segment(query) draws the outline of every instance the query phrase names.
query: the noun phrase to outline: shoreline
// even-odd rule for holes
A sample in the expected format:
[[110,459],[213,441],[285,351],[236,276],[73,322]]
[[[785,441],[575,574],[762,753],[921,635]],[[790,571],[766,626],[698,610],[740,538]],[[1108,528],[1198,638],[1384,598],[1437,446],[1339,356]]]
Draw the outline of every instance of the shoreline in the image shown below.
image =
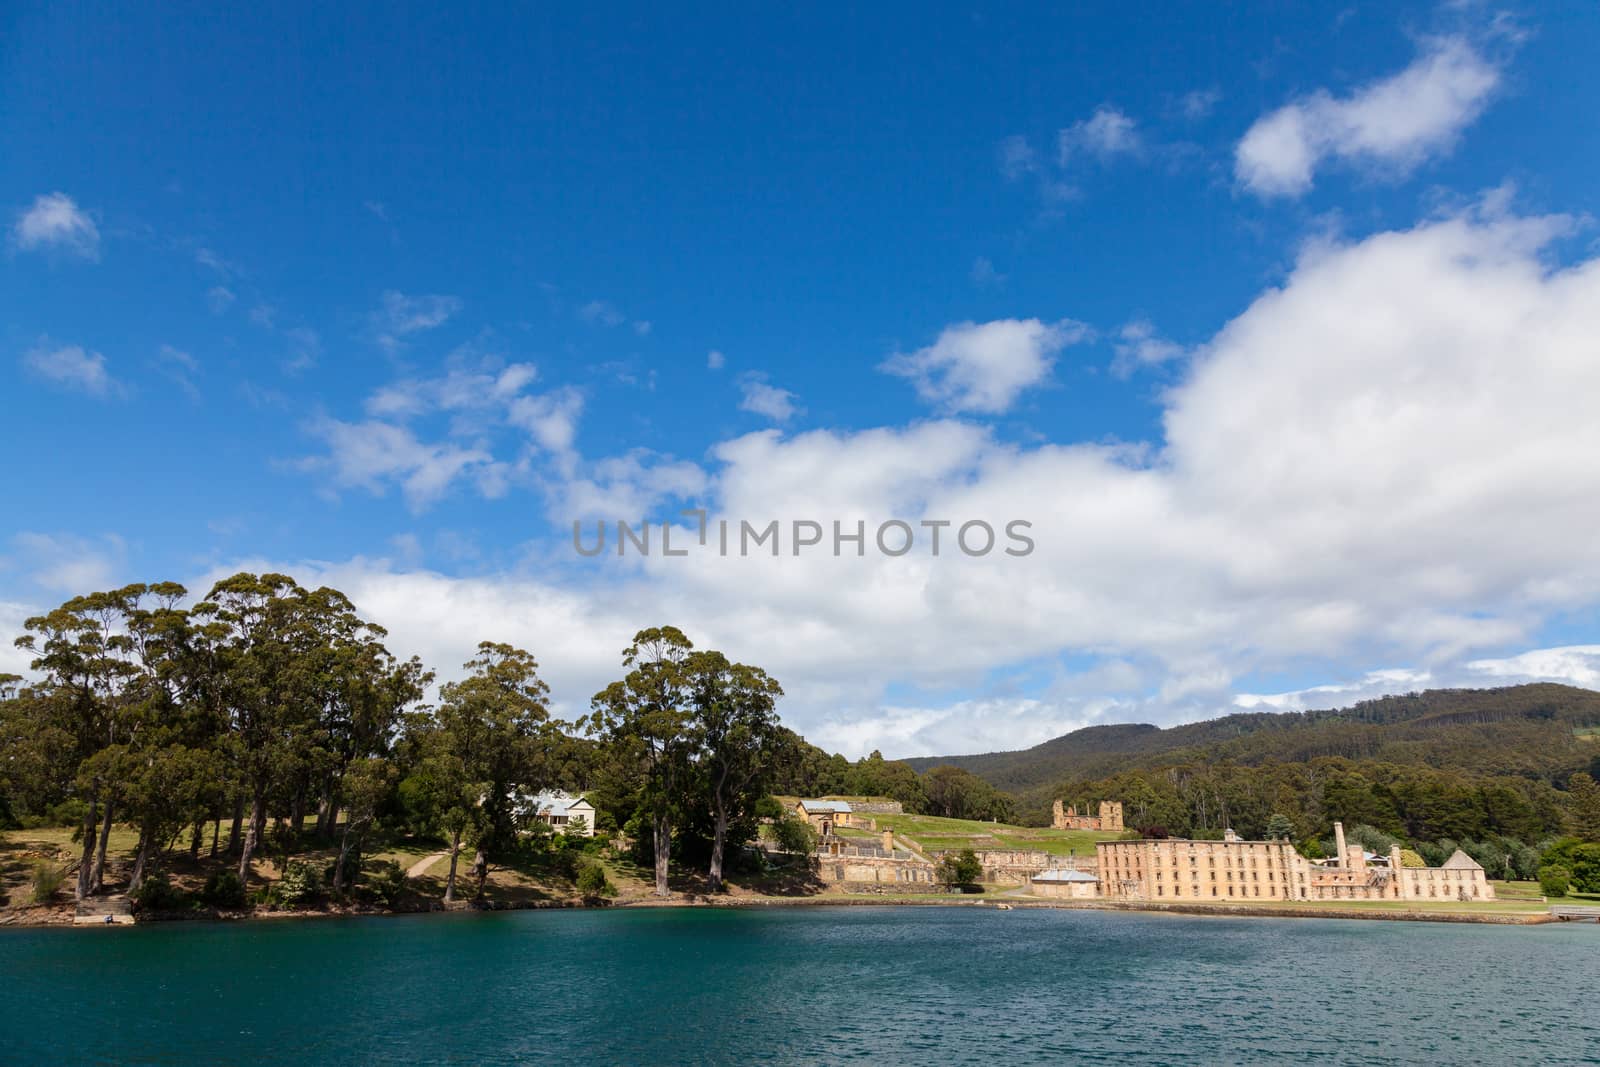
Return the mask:
[[133,924],[80,923],[59,912],[41,919],[0,916],[0,929],[94,929],[192,922],[225,923],[416,916],[534,910],[589,910],[698,908],[741,909],[815,907],[943,907],[1006,910],[1081,910],[1223,918],[1330,919],[1538,926],[1562,921],[1550,912],[1465,912],[1367,909],[1286,903],[1280,906],[1097,900],[952,897],[948,899],[887,897],[863,893],[858,896],[723,896],[715,899],[694,895],[659,898],[648,897],[595,905],[575,900],[550,900],[474,907],[470,905],[411,909],[367,909],[159,914],[137,919]]

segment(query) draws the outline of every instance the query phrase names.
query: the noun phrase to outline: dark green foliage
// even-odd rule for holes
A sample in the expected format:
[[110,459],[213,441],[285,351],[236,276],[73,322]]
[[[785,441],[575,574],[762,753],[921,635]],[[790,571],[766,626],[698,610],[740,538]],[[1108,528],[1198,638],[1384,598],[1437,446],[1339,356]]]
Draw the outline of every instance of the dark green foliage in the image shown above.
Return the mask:
[[138,888],[129,895],[137,910],[149,912],[173,911],[190,907],[193,901],[190,896],[172,884],[170,880],[164,873],[156,872],[146,876]]
[[397,905],[407,891],[408,881],[405,870],[396,861],[382,860],[369,862],[362,866],[358,888],[362,894],[376,900],[389,907]]
[[594,904],[604,898],[616,896],[616,889],[608,880],[605,870],[599,863],[586,859],[580,865],[576,880],[576,886],[580,895],[586,903]]
[[1558,865],[1551,864],[1540,868],[1538,872],[1538,880],[1542,893],[1546,896],[1552,898],[1564,897],[1568,892],[1571,881],[1571,873],[1568,868]]
[[212,871],[201,892],[200,898],[204,903],[220,909],[242,909],[246,904],[246,895],[244,887],[236,872],[229,867]]
[[771,828],[774,840],[780,851],[808,856],[815,852],[817,845],[817,834],[813,827],[804,819],[792,812],[783,812],[773,822]]
[[1600,894],[1600,844],[1587,843],[1578,846],[1572,851],[1572,888],[1581,893]]
[[1268,820],[1265,831],[1265,837],[1269,840],[1291,840],[1296,834],[1296,828],[1293,820],[1282,813],[1274,813]]
[[946,853],[936,866],[935,877],[941,884],[965,886],[977,883],[982,876],[983,871],[981,863],[972,849],[965,849],[958,852]]

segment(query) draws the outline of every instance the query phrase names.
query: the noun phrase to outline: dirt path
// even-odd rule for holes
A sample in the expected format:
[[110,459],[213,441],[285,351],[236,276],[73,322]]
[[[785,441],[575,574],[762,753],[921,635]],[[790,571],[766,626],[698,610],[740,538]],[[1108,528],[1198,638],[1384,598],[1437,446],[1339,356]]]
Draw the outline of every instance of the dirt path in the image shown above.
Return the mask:
[[410,867],[407,872],[407,878],[418,878],[424,875],[433,864],[449,855],[448,850],[429,855]]

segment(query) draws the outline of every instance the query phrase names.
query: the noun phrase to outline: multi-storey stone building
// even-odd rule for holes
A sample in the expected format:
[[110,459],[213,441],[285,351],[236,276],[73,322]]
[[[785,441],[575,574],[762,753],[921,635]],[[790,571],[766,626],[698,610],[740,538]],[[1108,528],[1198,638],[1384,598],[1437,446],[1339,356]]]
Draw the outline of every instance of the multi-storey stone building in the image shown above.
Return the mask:
[[1224,841],[1156,840],[1102,842],[1097,845],[1100,895],[1108,898],[1221,902],[1231,900],[1487,900],[1495,898],[1482,867],[1458,849],[1441,868],[1407,868],[1396,845],[1388,857],[1369,856],[1360,846],[1346,846],[1342,824],[1334,824],[1338,858],[1323,865],[1303,858],[1288,841],[1244,841],[1229,831]]

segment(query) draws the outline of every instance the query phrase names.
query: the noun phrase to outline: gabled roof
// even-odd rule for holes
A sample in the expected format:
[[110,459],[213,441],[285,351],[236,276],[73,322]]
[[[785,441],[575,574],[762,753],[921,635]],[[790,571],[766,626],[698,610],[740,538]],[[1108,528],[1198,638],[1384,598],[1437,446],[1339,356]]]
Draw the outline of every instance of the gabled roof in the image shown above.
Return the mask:
[[544,790],[530,797],[525,795],[519,798],[522,803],[529,806],[535,815],[546,814],[553,816],[560,816],[569,814],[571,810],[580,806],[591,811],[595,809],[581,794],[576,796],[560,791]]
[[1061,882],[1090,883],[1099,881],[1097,876],[1073,869],[1062,869],[1058,868],[1044,870],[1032,876],[1032,880],[1038,882]]
[[824,812],[849,813],[853,810],[848,802],[836,800],[810,799],[802,799],[798,804],[808,812],[819,813]]
[[1475,870],[1482,870],[1481,865],[1475,861],[1459,848],[1442,864],[1442,869]]

